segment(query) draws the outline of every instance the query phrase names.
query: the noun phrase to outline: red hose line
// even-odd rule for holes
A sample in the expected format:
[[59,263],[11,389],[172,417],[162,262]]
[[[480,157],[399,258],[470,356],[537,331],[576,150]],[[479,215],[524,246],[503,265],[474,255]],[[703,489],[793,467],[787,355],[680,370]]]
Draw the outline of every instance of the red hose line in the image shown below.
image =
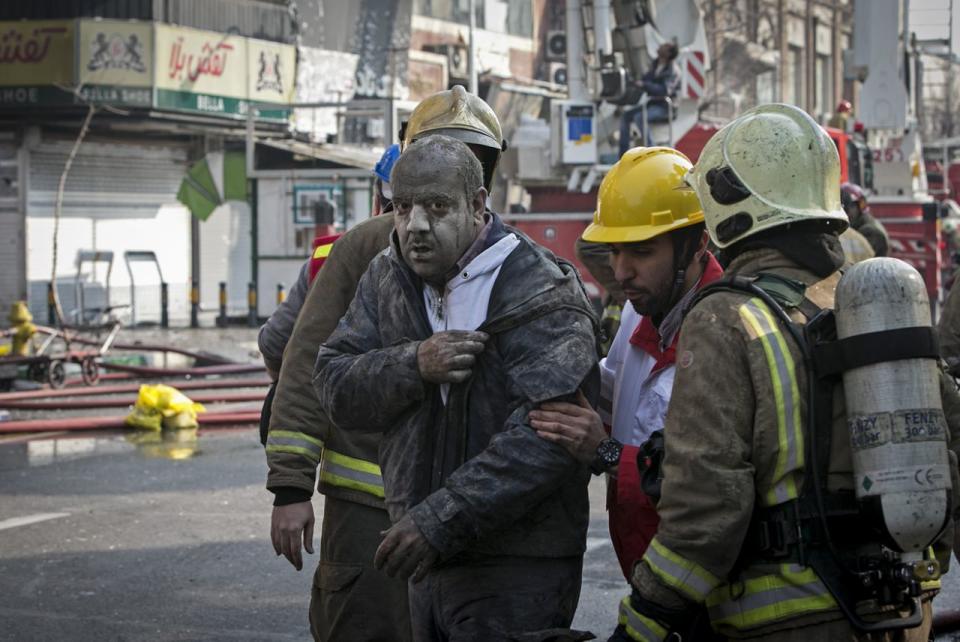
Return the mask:
[[[109,348],[124,351],[165,352],[224,364],[235,363],[227,359],[214,354],[203,354],[170,346],[158,344],[146,344],[114,342]],[[70,343],[100,347],[103,341],[86,338],[80,334],[84,330],[68,328],[71,335],[69,339]],[[61,330],[48,326],[36,326],[38,331],[47,334],[62,334]],[[102,331],[108,331],[105,326]]]
[[[129,351],[158,352],[162,352],[181,355],[198,360],[202,360],[223,365],[232,364],[237,363],[226,358],[213,354],[202,354],[187,350],[156,344],[131,344],[118,342],[111,345],[110,350]],[[102,342],[78,338],[72,338],[71,342],[79,343],[83,345],[100,346]]]
[[[8,402],[36,399],[83,396],[91,396],[135,392],[139,391],[140,383],[133,383],[108,386],[89,387],[77,389],[47,389],[0,393],[0,407],[5,407]],[[226,379],[167,381],[166,384],[182,390],[263,387],[269,386],[271,382],[267,379],[250,377]]]
[[[0,434],[29,433],[34,432],[97,430],[115,428],[125,428],[125,418],[121,416],[109,416],[107,417],[87,417],[14,421],[0,423]],[[220,413],[202,413],[198,415],[198,421],[201,426],[230,425],[257,423],[260,418],[260,410],[254,411],[224,412]]]
[[[3,404],[6,408],[14,410],[24,410],[47,411],[104,408],[120,408],[132,406],[137,400],[137,396],[56,400],[52,401],[34,400],[14,401]],[[206,404],[221,403],[263,401],[265,397],[265,391],[260,392],[191,394],[190,397],[193,401]]]
[[141,377],[191,376],[199,376],[217,374],[228,374],[261,373],[265,371],[263,364],[235,364],[188,368],[168,368],[133,366],[106,363],[100,363],[100,367],[109,370],[131,373]]

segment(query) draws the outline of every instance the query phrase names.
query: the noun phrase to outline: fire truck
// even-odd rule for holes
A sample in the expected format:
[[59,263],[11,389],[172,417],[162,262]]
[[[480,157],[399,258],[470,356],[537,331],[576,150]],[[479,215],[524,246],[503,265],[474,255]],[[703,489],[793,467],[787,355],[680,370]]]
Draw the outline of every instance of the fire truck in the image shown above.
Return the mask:
[[[552,102],[549,121],[528,118],[520,124],[510,142],[512,181],[522,186],[526,201],[510,207],[505,219],[559,255],[577,263],[572,247],[593,216],[599,184],[618,156],[614,133],[620,128],[619,107],[638,104],[630,89],[651,65],[660,44],[673,41],[678,47],[677,65],[682,79],[677,96],[666,101],[673,118],[666,123],[645,123],[655,144],[675,147],[695,162],[708,139],[725,124],[700,118],[705,73],[711,64],[702,14],[696,0],[660,0],[638,3],[619,0],[566,0],[568,98]],[[863,128],[857,133],[826,127],[837,147],[841,163],[841,180],[859,184],[869,192],[872,212],[885,226],[891,239],[891,255],[913,264],[924,277],[935,313],[942,298],[943,272],[949,264],[941,240],[940,220],[945,209],[929,192],[914,104],[917,52],[911,49],[905,0],[856,0],[854,63],[865,79],[860,94],[858,118]],[[578,264],[592,297],[603,296],[599,284]]]

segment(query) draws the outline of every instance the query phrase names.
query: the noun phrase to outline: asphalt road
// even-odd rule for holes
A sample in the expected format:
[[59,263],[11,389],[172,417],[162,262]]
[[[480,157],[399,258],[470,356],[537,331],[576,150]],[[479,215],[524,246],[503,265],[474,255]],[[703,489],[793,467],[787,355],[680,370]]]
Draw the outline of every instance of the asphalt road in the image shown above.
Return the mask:
[[[269,542],[270,495],[262,488],[265,472],[263,454],[253,429],[212,431],[201,435],[198,443],[132,443],[121,435],[66,435],[41,440],[5,439],[0,442],[0,640],[308,640],[306,613],[312,569],[298,573],[282,558],[276,558]],[[601,479],[591,485],[592,514],[580,607],[573,627],[592,631],[604,640],[614,626],[618,601],[626,590],[607,535]],[[953,581],[944,603],[960,605],[960,582]],[[316,500],[318,518],[323,502]]]

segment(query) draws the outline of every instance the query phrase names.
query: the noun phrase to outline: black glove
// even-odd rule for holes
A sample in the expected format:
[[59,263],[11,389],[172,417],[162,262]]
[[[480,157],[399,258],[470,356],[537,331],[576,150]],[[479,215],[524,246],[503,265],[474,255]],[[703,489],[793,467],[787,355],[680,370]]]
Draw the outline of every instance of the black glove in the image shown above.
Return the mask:
[[641,488],[646,495],[655,501],[660,499],[663,476],[662,471],[662,463],[664,455],[664,437],[662,431],[654,431],[647,440],[641,445],[639,454],[637,458],[637,465],[640,476],[640,482]]

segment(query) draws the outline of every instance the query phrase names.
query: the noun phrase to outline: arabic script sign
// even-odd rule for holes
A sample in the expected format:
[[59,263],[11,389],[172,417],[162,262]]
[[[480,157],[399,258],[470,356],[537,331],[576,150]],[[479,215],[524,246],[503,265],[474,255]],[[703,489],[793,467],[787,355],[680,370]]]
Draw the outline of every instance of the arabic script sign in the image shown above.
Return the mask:
[[157,60],[156,87],[162,89],[243,99],[247,94],[247,57],[246,53],[247,39],[235,35],[157,24],[155,30]]
[[73,79],[74,21],[18,21],[14,22],[0,22],[0,86],[36,86],[60,83],[69,84]]
[[74,21],[34,21],[0,22],[0,108],[62,105],[85,101],[196,112],[233,117],[245,117],[250,101],[276,105],[259,109],[258,118],[286,120],[290,112],[284,107],[292,102],[296,72],[296,47],[221,33],[149,22],[83,19]]

